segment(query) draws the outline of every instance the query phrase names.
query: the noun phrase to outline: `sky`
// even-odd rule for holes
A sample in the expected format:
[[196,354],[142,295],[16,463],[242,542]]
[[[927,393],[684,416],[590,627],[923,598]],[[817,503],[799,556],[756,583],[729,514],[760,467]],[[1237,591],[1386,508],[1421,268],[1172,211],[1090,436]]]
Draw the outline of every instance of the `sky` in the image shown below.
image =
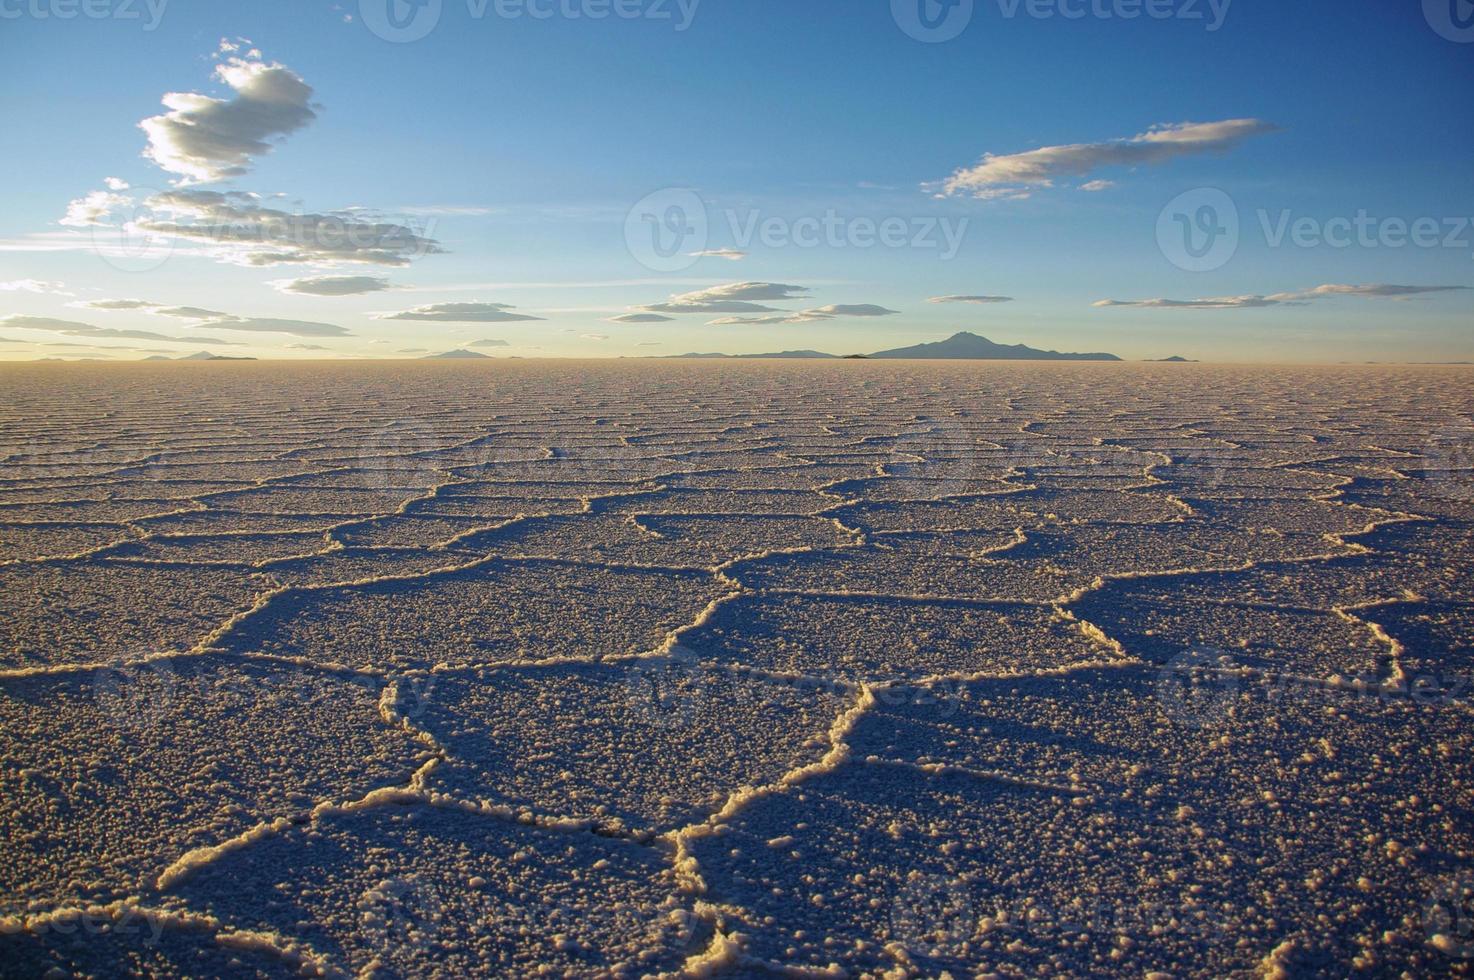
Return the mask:
[[0,149],[9,173],[0,214],[0,359],[175,356],[200,351],[265,358],[413,357],[461,347],[494,356],[595,357],[808,349],[859,354],[943,338],[960,330],[1041,348],[1225,361],[1474,360],[1474,10],[1468,0],[862,0],[255,0],[0,0]]

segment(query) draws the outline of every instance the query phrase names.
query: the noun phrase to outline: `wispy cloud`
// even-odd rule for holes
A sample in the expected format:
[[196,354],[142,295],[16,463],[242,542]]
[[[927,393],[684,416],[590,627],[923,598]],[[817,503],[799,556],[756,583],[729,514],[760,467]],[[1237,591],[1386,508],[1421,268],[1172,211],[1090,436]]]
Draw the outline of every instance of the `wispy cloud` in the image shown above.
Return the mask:
[[247,174],[255,158],[270,152],[274,141],[305,127],[317,116],[310,103],[313,90],[294,72],[280,64],[263,62],[256,58],[233,57],[216,66],[215,77],[234,91],[234,98],[219,99],[196,93],[172,92],[161,99],[168,112],[139,122],[149,141],[144,155],[168,172],[180,175],[179,185],[216,181]]
[[541,317],[511,312],[516,307],[506,304],[483,302],[463,302],[459,303],[443,303],[426,305],[399,312],[383,312],[372,314],[375,320],[474,323],[540,321]]
[[318,264],[351,263],[403,266],[420,256],[445,252],[438,242],[408,226],[359,210],[327,213],[294,213],[261,206],[254,194],[177,189],[152,196],[144,202],[149,210],[172,216],[167,220],[152,216],[135,222],[143,232],[213,244],[217,259],[236,264],[262,267],[283,264]]
[[1016,199],[1028,197],[1036,189],[1052,187],[1060,179],[1086,177],[1102,167],[1131,167],[1161,164],[1183,157],[1228,150],[1250,137],[1276,131],[1278,127],[1257,119],[1247,118],[1205,123],[1161,124],[1133,137],[1102,142],[1047,146],[1015,154],[986,154],[978,164],[958,170],[939,184],[930,186],[944,196],[958,195],[986,199]]
[[1316,300],[1345,296],[1373,299],[1383,298],[1398,301],[1425,294],[1466,290],[1471,287],[1456,285],[1438,285],[1430,286],[1383,284],[1352,285],[1338,284],[1326,284],[1305,290],[1264,295],[1255,294],[1182,300],[1159,298],[1136,300],[1102,299],[1091,305],[1103,308],[1118,307],[1156,309],[1202,309],[1206,310],[1251,309],[1284,306],[1302,306]]
[[209,344],[239,346],[240,345],[210,337],[195,336],[173,337],[149,331],[127,329],[101,328],[87,323],[48,317],[13,314],[0,317],[0,326],[15,329],[25,329],[58,333],[68,336],[163,341],[176,343]]
[[898,315],[899,311],[894,310],[875,304],[831,304],[802,312],[807,315],[819,315],[839,317],[876,317]]
[[342,337],[351,335],[349,331],[337,325],[292,319],[252,317],[229,317],[200,322],[197,326],[207,329],[283,334],[307,337]]
[[22,279],[0,282],[0,291],[14,292],[21,291],[42,294],[73,295],[66,291],[64,283],[31,279]]
[[970,304],[994,304],[1012,302],[1014,297],[998,295],[949,295],[928,298],[927,302],[933,304],[953,304],[957,303]]
[[749,253],[740,250],[729,248],[721,248],[717,249],[709,249],[688,253],[691,257],[710,257],[726,259],[732,261],[739,261],[748,257]]
[[692,292],[674,295],[665,302],[638,307],[638,312],[666,314],[671,313],[768,313],[782,312],[773,307],[762,304],[767,301],[783,301],[803,298],[809,292],[808,287],[779,283],[749,281],[719,285]]
[[510,346],[509,342],[499,339],[493,339],[489,338],[471,342],[465,346],[471,347],[490,348],[502,348]]
[[293,279],[275,280],[268,283],[280,292],[296,295],[323,297],[332,297],[367,294],[392,289],[388,278],[373,276],[335,276],[326,275]]
[[661,314],[651,313],[625,313],[617,316],[606,318],[606,322],[627,324],[646,324],[668,322],[672,322],[675,318]]

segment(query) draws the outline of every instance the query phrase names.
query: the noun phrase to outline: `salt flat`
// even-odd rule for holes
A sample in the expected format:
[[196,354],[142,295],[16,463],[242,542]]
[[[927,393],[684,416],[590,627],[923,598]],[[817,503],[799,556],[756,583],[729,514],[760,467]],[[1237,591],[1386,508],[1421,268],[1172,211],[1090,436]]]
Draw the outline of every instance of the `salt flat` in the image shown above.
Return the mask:
[[1464,368],[841,362],[500,362],[3,366],[0,383],[0,975],[546,976],[1427,976],[1471,971],[1474,880],[1474,371]]

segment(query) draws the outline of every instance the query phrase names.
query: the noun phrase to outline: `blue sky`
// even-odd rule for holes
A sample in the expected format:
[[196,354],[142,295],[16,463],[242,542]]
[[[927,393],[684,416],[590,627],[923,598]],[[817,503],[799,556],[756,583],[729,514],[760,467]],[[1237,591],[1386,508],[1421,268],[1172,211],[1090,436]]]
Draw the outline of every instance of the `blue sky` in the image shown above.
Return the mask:
[[[0,0],[0,146],[12,175],[0,230],[0,358],[212,350],[265,357],[390,356],[469,345],[496,356],[602,356],[814,348],[847,354],[936,339],[960,329],[1048,348],[1229,360],[1474,360],[1474,100],[1474,36],[1430,2],[1291,3],[1191,0],[982,0],[948,10],[933,0],[619,0],[534,0],[526,4],[447,0],[418,11],[403,0],[223,4],[181,0],[78,0]],[[423,38],[386,41],[386,3]],[[917,29],[917,3],[955,32],[946,42]],[[166,92],[208,97],[164,106]]]

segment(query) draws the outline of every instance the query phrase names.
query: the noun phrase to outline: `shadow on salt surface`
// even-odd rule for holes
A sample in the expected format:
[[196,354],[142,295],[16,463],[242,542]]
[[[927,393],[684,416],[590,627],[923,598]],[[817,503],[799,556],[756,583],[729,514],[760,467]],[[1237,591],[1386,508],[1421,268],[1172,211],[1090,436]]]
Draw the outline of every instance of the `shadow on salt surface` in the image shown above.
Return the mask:
[[159,872],[188,850],[227,839],[263,821],[305,811],[320,799],[354,799],[376,787],[406,783],[424,748],[382,722],[378,709],[379,685],[360,678],[209,657],[180,659],[85,673],[0,680],[0,799],[0,839],[5,840],[6,859],[0,864],[0,915],[17,913],[33,902],[55,905],[79,901],[103,901],[148,891]]
[[1335,675],[1385,676],[1391,651],[1366,625],[1326,611],[1274,607],[1238,597],[1228,582],[1218,581],[1216,576],[1193,575],[1111,582],[1069,606],[1072,613],[1089,622],[1120,643],[1129,654],[1157,664],[1166,664],[1194,647],[1220,648],[1230,654],[1239,667],[1325,678]]
[[530,976],[547,969],[558,975],[637,975],[675,969],[707,939],[675,897],[674,875],[657,849],[583,832],[547,831],[456,809],[390,806],[351,815],[322,817],[311,829],[293,829],[222,857],[177,888],[179,899],[236,927],[274,934],[282,941],[303,943],[347,972],[407,977]]
[[370,580],[389,577],[425,575],[439,570],[466,565],[479,559],[479,554],[451,549],[435,551],[423,551],[407,548],[372,549],[342,548],[307,557],[274,560],[259,567],[259,573],[282,585],[295,586],[323,585]]
[[691,622],[711,601],[729,590],[713,576],[703,573],[602,567],[531,560],[493,562],[472,570],[284,595],[242,622],[226,641],[231,650],[256,650],[363,668],[424,668],[440,665],[463,667],[559,657],[594,660],[604,656],[635,653],[655,648],[675,629]]
[[0,562],[72,555],[131,540],[140,536],[141,532],[123,525],[13,524],[0,524]]
[[1108,659],[1111,655],[1081,632],[1077,625],[1046,607],[1006,604],[979,606],[852,597],[810,597],[748,594],[722,605],[704,625],[683,635],[681,644],[717,661],[779,673],[819,677],[850,682],[912,680],[947,674],[1006,673],[1063,667]]
[[665,830],[695,822],[721,807],[735,787],[774,782],[786,772],[817,761],[830,749],[829,730],[835,718],[855,701],[856,694],[836,686],[771,682],[704,666],[698,653],[680,646],[673,657],[614,665],[529,667],[437,677],[434,693],[416,724],[432,734],[452,758],[431,775],[429,787],[545,815],[567,816],[618,829]]
[[[1056,974],[1247,973],[1281,946],[1294,975],[1344,976],[1361,969],[1417,975],[1448,968],[1449,961],[1426,945],[1422,916],[1432,883],[1461,867],[1474,822],[1465,790],[1449,776],[1467,719],[1464,712],[1322,691],[1296,693],[1242,685],[1208,690],[1221,712],[1208,726],[1181,714],[1157,670],[1126,666],[1047,677],[968,682],[952,704],[895,701],[867,712],[849,738],[855,764],[750,804],[722,834],[696,841],[696,854],[713,895],[749,909],[756,955],[788,963],[877,971],[889,958],[883,945],[897,942],[925,975],[995,970]],[[931,774],[884,760],[938,765]]]
[[170,534],[216,534],[228,532],[250,532],[256,534],[281,533],[324,533],[331,527],[354,516],[275,514],[258,514],[213,508],[206,510],[190,511],[142,520],[133,523],[151,533]]
[[837,594],[850,593],[905,597],[1046,603],[1060,599],[1091,582],[1094,576],[1043,563],[1031,564],[999,559],[934,555],[920,562],[913,556],[871,548],[781,555],[740,563],[727,573],[750,588]]
[[109,550],[108,557],[135,558],[167,562],[201,562],[246,565],[278,559],[308,555],[329,548],[329,543],[322,532],[308,531],[268,534],[238,534],[156,537],[147,541],[125,544]]
[[459,541],[457,546],[517,555],[603,562],[709,568],[746,555],[763,555],[775,550],[839,546],[857,539],[827,518],[751,516],[691,517],[680,515],[633,515],[608,513],[572,517],[535,519]]
[[251,606],[256,596],[270,590],[270,582],[232,570],[183,565],[155,565],[87,559],[0,568],[0,592],[4,597],[5,616],[0,617],[0,670],[132,659],[144,653],[188,650],[234,613]]
[[[414,514],[405,514],[361,520],[331,532],[331,538],[350,547],[428,547],[442,544],[485,528],[495,527],[506,519],[499,517],[442,517]],[[456,541],[458,547],[463,546],[464,539]]]
[[302,975],[299,969],[280,956],[247,943],[220,945],[207,924],[191,927],[178,923],[175,916],[151,911],[121,911],[116,915],[95,912],[36,925],[35,929],[12,933],[0,931],[0,974],[17,977],[126,976],[174,977],[253,977],[263,980],[286,980]]
[[1468,703],[1474,702],[1474,606],[1467,604],[1416,602],[1383,606],[1360,613],[1365,618],[1374,622],[1404,647],[1399,658],[1412,692],[1420,699],[1431,698],[1437,700],[1452,698]]

